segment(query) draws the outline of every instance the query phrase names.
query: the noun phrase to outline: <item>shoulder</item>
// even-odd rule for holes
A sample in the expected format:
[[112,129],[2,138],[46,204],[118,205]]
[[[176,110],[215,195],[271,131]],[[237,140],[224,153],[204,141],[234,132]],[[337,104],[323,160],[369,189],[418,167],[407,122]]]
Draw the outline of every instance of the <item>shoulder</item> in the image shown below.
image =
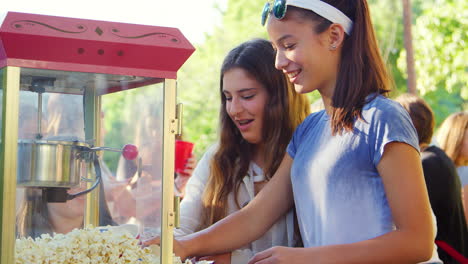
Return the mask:
[[424,169],[431,167],[434,167],[434,165],[438,165],[440,166],[443,162],[442,157],[439,152],[437,147],[433,146],[428,147],[428,148],[421,152],[421,157],[423,168]]
[[303,130],[314,126],[319,121],[326,116],[326,114],[325,110],[320,110],[322,111],[315,112],[308,115],[301,124],[300,123],[296,130]]
[[316,112],[312,113],[306,117],[302,123],[298,125],[294,132],[292,139],[292,142],[296,142],[298,143],[302,141],[303,137],[307,135],[316,128],[318,124],[323,123],[319,121],[326,117],[326,114],[324,110],[323,110]]
[[213,144],[215,145],[210,146],[202,156],[200,160],[198,161],[193,173],[189,180],[188,184],[195,181],[206,182],[208,178],[209,174],[211,161],[213,158],[218,148],[218,144]]
[[456,169],[455,165],[452,161],[446,154],[443,150],[435,146],[430,146],[425,150],[421,153],[421,157],[423,165],[423,167],[433,165],[437,165],[442,168],[444,168],[454,173],[455,173]]
[[390,99],[380,95],[379,95],[372,99],[363,107],[362,116],[365,122],[377,128],[392,129],[408,131],[415,134],[417,139],[417,133],[413,125],[411,118],[406,110],[398,103]]
[[388,116],[391,117],[400,116],[409,118],[409,115],[405,109],[398,103],[392,100],[381,95],[374,96],[370,95],[369,100],[363,108],[363,115],[370,115],[380,117],[384,117]]
[[451,159],[447,156],[443,150],[435,146],[430,146],[421,153],[422,166],[426,179],[436,177],[441,178],[441,181],[437,184],[449,185],[454,185],[457,189],[460,185],[457,172],[455,165]]
[[207,148],[207,149],[200,159],[199,164],[202,163],[204,164],[207,163],[209,164],[218,149],[219,144],[217,143],[215,143]]

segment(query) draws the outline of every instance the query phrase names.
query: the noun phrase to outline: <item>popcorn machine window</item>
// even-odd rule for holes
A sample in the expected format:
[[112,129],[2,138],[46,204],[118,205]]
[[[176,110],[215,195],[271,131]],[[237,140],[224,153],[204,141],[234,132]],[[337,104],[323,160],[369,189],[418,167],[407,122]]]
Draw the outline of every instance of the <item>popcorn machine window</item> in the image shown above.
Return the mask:
[[86,229],[90,226],[114,226],[98,230],[125,230],[132,235],[139,234],[145,238],[161,233],[161,263],[172,261],[172,231],[177,222],[173,196],[174,154],[175,135],[181,130],[180,114],[176,106],[176,72],[193,52],[194,48],[177,29],[9,12],[0,30],[0,80],[1,112],[0,165],[1,251],[0,264],[13,262],[15,258],[15,238],[38,238],[46,234],[60,233],[67,234],[74,228]]

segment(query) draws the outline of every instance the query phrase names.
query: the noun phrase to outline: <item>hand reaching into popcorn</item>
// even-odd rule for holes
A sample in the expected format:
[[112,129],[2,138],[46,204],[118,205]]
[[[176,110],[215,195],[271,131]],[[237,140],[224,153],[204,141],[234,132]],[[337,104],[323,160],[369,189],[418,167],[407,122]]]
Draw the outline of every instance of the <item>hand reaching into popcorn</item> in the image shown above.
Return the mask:
[[225,253],[211,256],[205,256],[198,259],[199,260],[214,261],[214,263],[219,264],[231,264],[231,257],[232,253],[231,252],[227,252],[229,253]]
[[[177,241],[179,240],[174,239],[173,244],[173,251],[175,255],[180,257],[183,260],[188,258],[189,256],[188,251],[186,247],[183,242]],[[160,244],[160,236],[156,236],[152,238],[147,240],[142,241],[141,243],[143,247],[149,247],[153,245],[155,245],[159,246]]]

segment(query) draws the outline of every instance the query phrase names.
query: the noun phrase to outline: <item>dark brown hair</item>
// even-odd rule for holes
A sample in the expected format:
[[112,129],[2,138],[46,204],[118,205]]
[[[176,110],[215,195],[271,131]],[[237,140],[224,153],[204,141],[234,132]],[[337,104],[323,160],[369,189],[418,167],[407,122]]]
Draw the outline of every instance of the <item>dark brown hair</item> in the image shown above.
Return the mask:
[[[333,134],[340,133],[344,130],[351,131],[354,126],[354,121],[362,117],[362,109],[365,104],[379,94],[387,95],[393,83],[392,79],[387,70],[380,53],[374,31],[372,25],[367,1],[363,0],[322,0],[325,2],[337,8],[349,17],[353,22],[353,28],[350,36],[346,35],[343,45],[336,86],[332,99],[332,104],[331,125]],[[316,22],[315,31],[318,34],[323,32],[331,25],[330,21],[318,15],[312,11],[291,6],[288,6],[288,11],[298,12],[301,18],[312,20]],[[375,96],[368,98],[373,93]]]
[[295,128],[310,112],[309,102],[304,95],[297,94],[282,72],[274,68],[275,52],[270,43],[263,39],[254,39],[241,44],[229,52],[225,58],[221,68],[220,79],[220,94],[221,98],[220,119],[220,134],[219,145],[211,161],[209,179],[203,195],[204,214],[203,227],[207,227],[226,216],[227,201],[230,193],[235,193],[237,206],[240,207],[237,197],[238,190],[247,172],[253,156],[253,145],[244,139],[226,111],[226,98],[223,92],[223,77],[226,72],[234,68],[243,69],[264,86],[268,94],[268,99],[265,107],[263,124],[262,139],[264,146],[264,154],[265,160],[264,173],[266,178],[270,179],[278,168]]
[[409,114],[416,129],[418,136],[419,144],[430,144],[433,134],[435,123],[435,119],[434,114],[432,110],[428,104],[421,98],[415,95],[411,94],[403,94],[398,97],[395,100],[403,106]]

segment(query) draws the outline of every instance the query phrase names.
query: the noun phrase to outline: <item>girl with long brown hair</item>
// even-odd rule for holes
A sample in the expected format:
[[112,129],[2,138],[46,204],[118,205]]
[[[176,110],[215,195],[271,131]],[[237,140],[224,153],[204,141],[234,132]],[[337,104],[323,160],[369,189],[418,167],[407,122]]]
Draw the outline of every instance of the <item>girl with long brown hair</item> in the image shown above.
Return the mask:
[[[262,18],[276,53],[275,67],[287,74],[298,93],[307,93],[317,90],[321,95],[325,109],[310,115],[296,129],[281,163],[268,185],[246,207],[204,230],[177,240],[174,246],[176,254],[182,257],[211,254],[230,250],[258,238],[280,217],[295,205],[304,248],[273,247],[255,255],[248,263],[417,263],[429,260],[435,251],[434,242],[434,225],[420,161],[418,138],[408,113],[397,103],[385,97],[392,82],[381,57],[371,22],[368,6],[366,0],[275,0],[273,4],[267,3]],[[428,263],[442,263],[436,257]],[[157,239],[146,243],[155,243]]]
[[[309,113],[309,103],[305,96],[297,94],[288,83],[284,74],[274,68],[274,50],[268,41],[261,39],[254,39],[243,43],[230,51],[225,58],[221,68],[220,79],[220,90],[221,104],[220,113],[219,142],[208,150],[198,164],[186,187],[186,194],[181,205],[181,228],[175,231],[176,236],[189,234],[207,227],[245,206],[263,187],[272,177],[281,162],[278,158],[284,155],[286,148],[295,128]],[[256,253],[276,245],[294,246],[293,212],[281,219],[262,237],[246,246],[225,255],[208,257],[222,263],[222,259],[235,263],[244,263]]]

